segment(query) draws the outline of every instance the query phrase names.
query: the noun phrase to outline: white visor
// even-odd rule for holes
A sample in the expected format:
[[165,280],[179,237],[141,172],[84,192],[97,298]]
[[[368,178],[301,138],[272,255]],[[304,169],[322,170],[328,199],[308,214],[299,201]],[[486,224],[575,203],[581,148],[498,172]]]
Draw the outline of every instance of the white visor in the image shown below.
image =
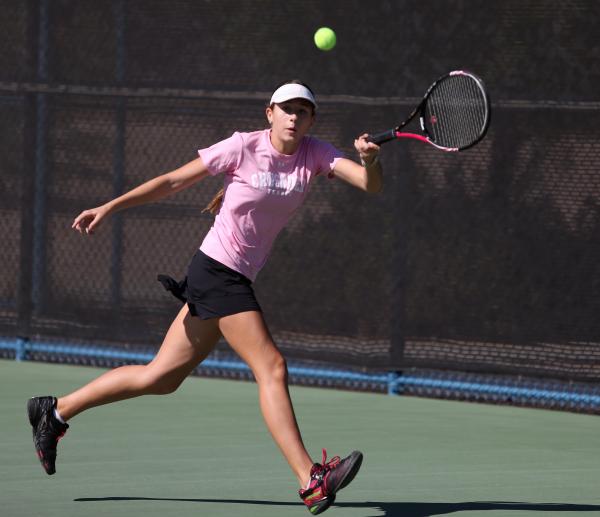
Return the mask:
[[293,99],[304,99],[310,102],[316,109],[317,105],[314,97],[308,88],[300,84],[284,84],[274,92],[271,98],[270,104],[281,103]]

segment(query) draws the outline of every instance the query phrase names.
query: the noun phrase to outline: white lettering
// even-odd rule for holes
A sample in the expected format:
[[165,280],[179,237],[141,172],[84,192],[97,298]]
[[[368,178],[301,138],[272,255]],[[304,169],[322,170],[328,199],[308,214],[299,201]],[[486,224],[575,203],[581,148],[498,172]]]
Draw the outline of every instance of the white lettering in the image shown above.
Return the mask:
[[265,191],[271,194],[279,195],[283,196],[288,195],[293,192],[304,192],[304,186],[300,180],[299,182],[297,177],[289,174],[268,172],[258,172],[251,175],[250,180],[252,187]]

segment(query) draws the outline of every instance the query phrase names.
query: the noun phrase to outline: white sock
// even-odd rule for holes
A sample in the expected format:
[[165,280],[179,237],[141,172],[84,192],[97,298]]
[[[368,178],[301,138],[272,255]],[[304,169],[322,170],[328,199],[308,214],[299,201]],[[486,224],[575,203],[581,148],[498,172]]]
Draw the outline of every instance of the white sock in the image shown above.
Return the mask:
[[57,420],[61,423],[63,424],[67,424],[66,423],[61,416],[57,409],[55,407],[54,411],[54,415]]

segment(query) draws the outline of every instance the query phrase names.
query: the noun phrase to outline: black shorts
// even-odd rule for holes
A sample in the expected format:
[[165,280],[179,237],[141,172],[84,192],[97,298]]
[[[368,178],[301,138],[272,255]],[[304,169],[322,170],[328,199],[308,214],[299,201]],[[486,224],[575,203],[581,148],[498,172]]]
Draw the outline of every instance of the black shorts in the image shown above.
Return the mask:
[[159,275],[158,279],[166,289],[179,299],[188,305],[190,314],[201,319],[208,319],[221,317],[247,311],[261,311],[252,287],[252,283],[247,277],[215,260],[198,250],[195,254],[188,268],[187,275],[183,281],[178,282],[167,276]]

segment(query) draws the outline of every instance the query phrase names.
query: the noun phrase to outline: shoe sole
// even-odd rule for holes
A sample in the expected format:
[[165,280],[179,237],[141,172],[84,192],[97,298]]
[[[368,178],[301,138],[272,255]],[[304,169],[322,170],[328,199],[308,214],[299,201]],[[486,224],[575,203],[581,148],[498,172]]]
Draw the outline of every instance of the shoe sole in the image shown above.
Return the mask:
[[333,496],[329,496],[324,500],[319,503],[308,508],[309,512],[313,515],[317,515],[323,512],[329,508],[335,501],[335,493]]

